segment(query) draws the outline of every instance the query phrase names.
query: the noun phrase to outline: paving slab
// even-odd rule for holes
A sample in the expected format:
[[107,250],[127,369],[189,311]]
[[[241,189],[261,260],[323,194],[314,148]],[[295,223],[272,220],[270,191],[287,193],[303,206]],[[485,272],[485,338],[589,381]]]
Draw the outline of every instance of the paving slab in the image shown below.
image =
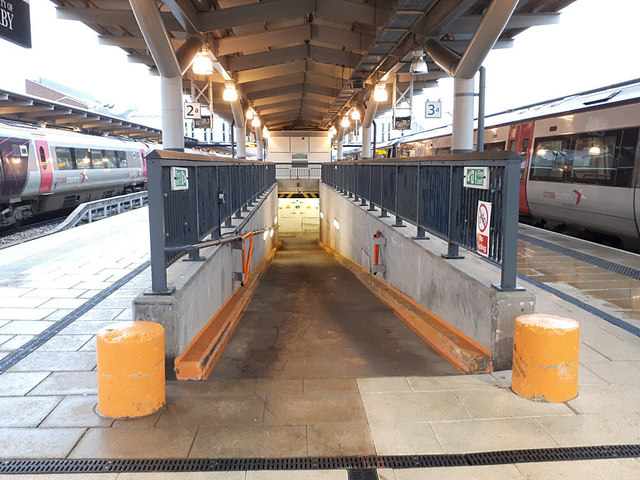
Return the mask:
[[386,423],[370,423],[370,432],[378,455],[415,455],[418,451],[422,454],[442,454],[443,450],[433,430],[431,423],[424,422],[420,423],[399,423],[390,422]]
[[97,358],[94,352],[68,352],[58,351],[54,352],[44,351],[37,351],[32,353],[11,367],[10,371],[91,371],[97,364]]
[[29,395],[97,395],[97,376],[96,372],[90,371],[85,372],[54,372],[49,375],[30,392]]
[[188,454],[196,434],[197,428],[179,428],[122,429],[100,428],[91,428],[87,432],[69,455],[69,458],[186,458]]
[[6,372],[0,375],[0,396],[24,396],[44,380],[49,374],[48,372]]
[[609,480],[613,479],[618,480],[636,480],[639,478],[640,464],[637,459],[608,459],[606,460],[596,460],[565,462],[549,462],[518,464],[515,466],[525,479],[538,480],[561,480],[570,479]]
[[377,423],[426,422],[440,420],[459,420],[472,418],[454,392],[416,392],[402,393],[386,393],[362,394],[363,403],[369,423]]
[[115,420],[98,415],[97,410],[97,396],[66,396],[54,409],[41,424],[42,427],[108,427],[112,425]]
[[37,427],[42,421],[60,402],[63,398],[50,396],[44,397],[32,397],[0,397],[0,425],[3,427]]
[[262,458],[303,457],[308,455],[307,446],[307,429],[303,426],[236,426],[232,427],[200,427],[190,454],[191,458],[242,458],[255,457]]
[[86,429],[78,428],[0,428],[0,458],[7,459],[58,459],[66,457],[84,433]]
[[292,393],[276,393],[267,395],[265,419],[265,425],[301,425],[323,423],[345,423],[350,422],[361,423],[366,422],[365,411],[359,394],[342,394],[304,393],[300,394]]
[[444,453],[467,453],[485,451],[540,448],[552,448],[558,446],[557,442],[544,430],[534,418],[512,418],[508,419],[472,420],[453,422],[432,422],[432,427],[439,442],[442,446]]
[[361,456],[376,455],[376,450],[367,423],[353,423],[335,423],[313,424],[307,426],[307,434],[308,456],[320,457],[335,456]]
[[264,395],[254,394],[247,395],[212,395],[205,398],[183,396],[170,398],[167,407],[157,424],[158,427],[190,426],[207,426],[216,425],[220,426],[249,425],[262,425],[265,406]]

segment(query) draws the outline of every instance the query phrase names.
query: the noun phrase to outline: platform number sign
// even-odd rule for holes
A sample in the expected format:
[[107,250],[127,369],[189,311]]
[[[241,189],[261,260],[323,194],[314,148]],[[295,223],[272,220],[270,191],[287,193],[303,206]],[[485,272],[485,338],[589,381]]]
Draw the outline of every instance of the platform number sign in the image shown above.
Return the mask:
[[187,190],[189,186],[188,177],[188,169],[181,167],[171,167],[171,190]]
[[425,104],[425,118],[441,118],[442,112],[442,101],[427,101]]
[[476,228],[477,252],[481,255],[487,257],[489,256],[489,237],[491,218],[491,211],[492,203],[480,201],[478,203]]
[[197,120],[201,118],[201,104],[197,102],[185,102],[184,107],[184,118],[187,119]]

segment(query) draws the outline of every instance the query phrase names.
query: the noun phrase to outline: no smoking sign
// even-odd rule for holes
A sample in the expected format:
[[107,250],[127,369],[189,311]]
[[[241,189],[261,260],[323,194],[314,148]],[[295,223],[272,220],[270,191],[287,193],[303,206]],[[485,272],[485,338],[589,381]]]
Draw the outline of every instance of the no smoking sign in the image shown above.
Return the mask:
[[488,257],[489,253],[489,235],[491,219],[491,211],[492,203],[480,201],[478,203],[476,227],[477,251],[482,256]]

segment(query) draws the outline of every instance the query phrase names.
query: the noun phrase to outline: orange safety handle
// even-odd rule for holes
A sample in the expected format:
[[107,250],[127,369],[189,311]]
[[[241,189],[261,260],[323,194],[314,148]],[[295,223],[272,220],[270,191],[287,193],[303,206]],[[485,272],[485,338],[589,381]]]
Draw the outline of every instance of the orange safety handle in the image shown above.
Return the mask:
[[[240,283],[243,287],[248,279],[253,248],[253,232],[251,231],[246,233],[241,237],[242,245],[242,257],[243,277],[243,281]],[[248,255],[246,254],[246,250],[244,240],[249,236],[249,246]]]
[[[379,257],[380,245],[375,243],[374,248],[374,265],[378,265],[379,263]],[[380,231],[378,231],[374,234],[374,238],[380,238],[382,235]]]

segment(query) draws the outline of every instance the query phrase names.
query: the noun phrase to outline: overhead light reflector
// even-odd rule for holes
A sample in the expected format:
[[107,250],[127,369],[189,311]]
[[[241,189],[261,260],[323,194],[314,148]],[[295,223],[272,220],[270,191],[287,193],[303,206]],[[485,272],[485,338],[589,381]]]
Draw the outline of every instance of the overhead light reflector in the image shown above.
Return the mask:
[[192,63],[193,73],[199,75],[211,75],[213,72],[213,65],[209,56],[209,50],[203,50],[198,52]]
[[378,102],[384,102],[388,100],[388,95],[386,89],[386,85],[381,83],[377,84],[374,90],[374,100]]
[[223,93],[223,100],[229,102],[237,101],[238,100],[238,96],[237,91],[234,85],[226,85],[225,89]]

